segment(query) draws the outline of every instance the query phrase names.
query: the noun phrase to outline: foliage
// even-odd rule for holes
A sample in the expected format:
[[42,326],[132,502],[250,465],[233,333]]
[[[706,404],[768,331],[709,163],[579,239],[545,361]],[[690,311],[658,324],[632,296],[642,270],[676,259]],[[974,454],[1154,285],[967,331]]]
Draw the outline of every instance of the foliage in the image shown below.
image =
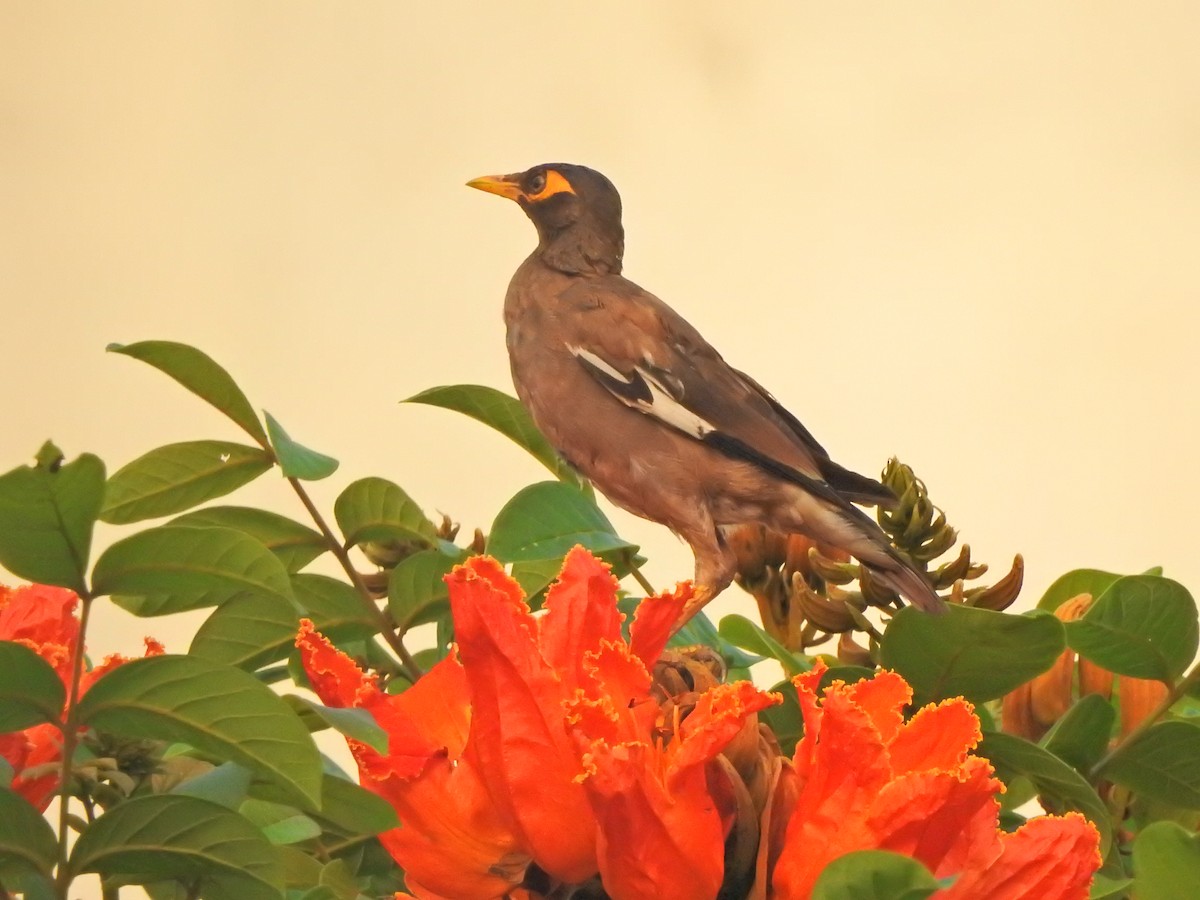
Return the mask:
[[[0,566],[34,585],[0,590],[0,894],[66,899],[76,876],[99,873],[108,899],[137,884],[158,898],[365,898],[437,895],[396,862],[420,847],[421,811],[439,807],[437,776],[489,785],[478,797],[508,868],[484,867],[504,891],[461,896],[566,897],[576,884],[595,897],[639,898],[648,890],[638,867],[686,867],[694,891],[727,897],[955,897],[955,879],[984,878],[855,821],[843,801],[820,794],[817,776],[836,750],[864,777],[888,755],[879,798],[906,777],[893,738],[869,745],[838,737],[837,724],[860,718],[857,735],[887,732],[878,710],[837,680],[905,687],[887,721],[910,722],[913,742],[933,741],[913,709],[955,710],[966,736],[943,767],[967,766],[999,855],[1018,862],[1060,822],[1092,821],[1104,859],[1091,896],[1162,896],[1200,871],[1200,728],[1197,724],[1197,607],[1188,590],[1156,571],[1126,576],[1087,569],[1063,575],[1029,614],[1003,612],[1020,588],[1021,564],[990,587],[964,587],[985,571],[966,549],[938,566],[958,537],[912,471],[893,461],[884,475],[901,502],[880,516],[885,530],[951,600],[950,614],[937,619],[903,608],[847,558],[799,539],[741,533],[739,581],[758,599],[760,618],[695,619],[662,650],[672,593],[657,594],[641,574],[638,547],[618,534],[582,480],[552,450],[513,397],[472,384],[434,388],[409,399],[468,415],[512,439],[548,469],[549,480],[518,489],[487,528],[462,537],[450,520],[434,521],[402,486],[379,476],[350,480],[328,511],[317,509],[304,483],[334,476],[338,461],[297,442],[272,415],[260,414],[230,374],[198,349],[164,340],[109,347],[157,369],[228,417],[238,432],[156,447],[114,470],[88,452],[69,460],[51,442],[0,478]],[[187,653],[166,655],[151,641],[143,659],[86,659],[87,622],[110,602],[145,618],[202,609],[204,618]],[[222,500],[276,467],[307,521]],[[333,729],[351,742],[363,787],[320,754],[312,734]],[[823,837],[823,872],[776,852],[792,828]],[[407,805],[377,777],[383,760],[390,779],[425,779],[423,801]],[[609,565],[631,596],[624,599],[584,560],[579,545]],[[1086,831],[1075,827],[1054,852],[1086,862]],[[97,554],[92,541],[97,521],[127,530]],[[747,684],[781,665],[788,679],[768,694]],[[543,750],[521,762],[530,723]],[[936,791],[924,784],[927,820],[937,820]],[[1008,791],[993,811],[992,770]],[[544,834],[565,836],[559,853],[548,851]],[[457,717],[435,718],[429,695]],[[510,642],[541,635],[515,656]],[[1033,798],[1056,817],[1029,813]],[[422,726],[397,730],[401,714]],[[789,875],[769,876],[780,857]],[[297,693],[315,687],[321,704]]]

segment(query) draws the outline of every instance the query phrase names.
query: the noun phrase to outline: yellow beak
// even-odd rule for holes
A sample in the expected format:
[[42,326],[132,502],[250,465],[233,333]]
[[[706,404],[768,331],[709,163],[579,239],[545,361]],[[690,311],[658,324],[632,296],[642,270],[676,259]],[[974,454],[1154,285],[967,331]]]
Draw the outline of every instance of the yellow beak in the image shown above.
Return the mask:
[[514,201],[524,195],[518,182],[519,175],[503,175],[501,176],[484,176],[467,182],[467,186],[504,197]]

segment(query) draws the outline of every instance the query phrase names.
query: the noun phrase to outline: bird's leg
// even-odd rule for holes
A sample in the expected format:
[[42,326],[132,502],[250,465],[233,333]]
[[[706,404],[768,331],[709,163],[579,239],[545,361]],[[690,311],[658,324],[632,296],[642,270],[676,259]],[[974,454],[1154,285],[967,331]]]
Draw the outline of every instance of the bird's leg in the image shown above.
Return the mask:
[[671,629],[672,636],[679,631],[691,618],[702,610],[705,605],[710,602],[720,591],[711,585],[698,583],[695,587],[691,599],[685,604],[684,608]]
[[676,632],[732,582],[736,566],[736,559],[719,528],[709,520],[703,527],[682,535],[692,547],[696,560],[693,596],[686,604],[672,630],[672,635]]

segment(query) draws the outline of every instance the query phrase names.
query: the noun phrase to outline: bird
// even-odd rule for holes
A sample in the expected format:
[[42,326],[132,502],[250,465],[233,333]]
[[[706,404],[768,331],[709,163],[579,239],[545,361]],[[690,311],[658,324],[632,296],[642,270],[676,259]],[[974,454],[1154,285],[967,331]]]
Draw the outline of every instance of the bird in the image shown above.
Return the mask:
[[752,378],[729,365],[700,333],[668,304],[623,276],[624,234],[621,197],[611,181],[598,171],[574,163],[543,163],[518,173],[475,178],[467,186],[515,201],[534,224],[539,243],[513,274],[504,303],[507,348],[515,391],[534,422],[558,453],[613,503],[641,517],[667,526],[689,545],[695,557],[693,595],[679,621],[688,619],[732,583],[737,562],[725,536],[739,525],[760,524],[779,532],[801,534],[845,550],[866,567],[874,578],[926,612],[939,614],[947,608],[926,578],[889,541],[877,524],[855,504],[890,507],[897,499],[884,484],[839,465],[795,416]]

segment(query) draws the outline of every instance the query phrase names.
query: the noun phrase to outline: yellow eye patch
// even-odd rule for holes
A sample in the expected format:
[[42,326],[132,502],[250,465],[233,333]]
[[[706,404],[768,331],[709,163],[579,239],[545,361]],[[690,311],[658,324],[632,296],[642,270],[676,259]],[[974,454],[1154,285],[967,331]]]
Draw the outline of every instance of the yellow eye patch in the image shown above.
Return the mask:
[[535,194],[526,194],[526,199],[530,202],[540,202],[554,195],[564,192],[574,194],[574,190],[565,177],[555,170],[551,169],[545,172],[545,186]]

